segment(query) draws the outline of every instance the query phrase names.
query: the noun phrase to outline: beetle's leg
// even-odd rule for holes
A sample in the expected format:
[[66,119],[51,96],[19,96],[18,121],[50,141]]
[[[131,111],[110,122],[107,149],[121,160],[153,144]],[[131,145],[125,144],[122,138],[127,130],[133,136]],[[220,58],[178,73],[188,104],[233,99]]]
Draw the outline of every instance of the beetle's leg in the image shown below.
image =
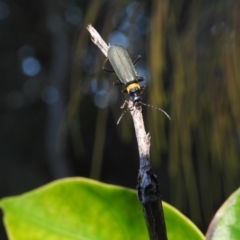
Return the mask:
[[115,73],[115,71],[113,70],[108,70],[110,69],[103,68],[104,71],[111,73]]
[[147,86],[141,86],[140,90],[142,95],[142,93],[143,93],[146,87]]
[[[123,109],[124,108],[127,103],[128,105],[128,101],[126,99],[120,108]],[[128,110],[128,109],[127,108],[127,110]]]
[[123,85],[123,83],[119,80],[115,82],[114,81],[113,85]]
[[138,79],[136,79],[138,83],[139,82],[144,81],[144,77],[137,75],[137,77],[136,78]]
[[[123,104],[120,108],[122,109],[126,106],[125,105],[129,103],[126,99]],[[127,108],[127,111],[132,111],[133,110],[133,106],[129,107],[131,108]]]
[[110,63],[108,58],[106,58],[106,60],[104,62],[102,69],[106,71],[106,72],[115,73],[115,72],[111,64],[112,63]]
[[142,55],[137,55],[139,56],[134,56],[136,57],[132,58],[132,61],[133,65],[136,65],[139,60],[140,60],[141,56]]
[[124,102],[120,108],[123,109],[124,108],[127,103],[128,105],[128,100],[126,98],[124,94],[125,93],[127,92],[126,89],[121,91],[122,95],[123,99],[124,97]]

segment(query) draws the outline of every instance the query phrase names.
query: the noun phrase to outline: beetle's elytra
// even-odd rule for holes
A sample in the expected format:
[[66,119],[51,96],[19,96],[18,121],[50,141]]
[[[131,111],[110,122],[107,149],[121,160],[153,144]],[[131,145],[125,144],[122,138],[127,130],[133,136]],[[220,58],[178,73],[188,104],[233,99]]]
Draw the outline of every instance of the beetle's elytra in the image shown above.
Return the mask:
[[[126,86],[125,93],[126,91],[129,95],[129,100],[133,102],[134,103],[142,101],[141,95],[144,88],[139,85],[139,82],[144,80],[144,78],[138,75],[134,67],[135,64],[137,63],[141,56],[137,56],[137,57],[132,63],[132,61],[126,49],[119,45],[113,45],[109,47],[108,52],[108,57],[105,63],[104,70],[108,71],[109,72],[113,72],[117,75],[119,80],[113,84],[118,85],[123,84]],[[111,69],[105,68],[109,61],[111,65]]]

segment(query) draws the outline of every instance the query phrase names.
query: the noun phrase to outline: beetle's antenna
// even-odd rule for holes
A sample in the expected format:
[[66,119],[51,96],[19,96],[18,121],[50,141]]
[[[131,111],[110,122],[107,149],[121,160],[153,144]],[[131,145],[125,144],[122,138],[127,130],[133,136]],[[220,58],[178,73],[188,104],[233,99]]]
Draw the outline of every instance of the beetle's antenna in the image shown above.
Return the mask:
[[138,102],[141,104],[145,106],[154,108],[164,113],[169,119],[170,120],[171,120],[170,116],[162,109],[155,106],[151,105],[141,102]]
[[117,126],[118,125],[123,117],[128,110],[129,112],[129,109],[126,109],[121,115],[118,120],[117,122]]

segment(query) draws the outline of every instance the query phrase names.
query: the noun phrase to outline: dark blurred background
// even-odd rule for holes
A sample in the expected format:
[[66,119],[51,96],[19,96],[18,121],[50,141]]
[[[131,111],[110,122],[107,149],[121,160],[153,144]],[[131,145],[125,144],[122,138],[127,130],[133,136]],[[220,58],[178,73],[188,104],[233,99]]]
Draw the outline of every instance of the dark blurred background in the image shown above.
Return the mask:
[[[117,120],[123,111],[119,108],[123,101],[121,94],[121,87],[111,86],[117,77],[101,70],[105,57],[91,41],[86,26],[90,23],[96,28],[107,43],[121,45],[127,48],[131,56],[140,54],[142,58],[136,67],[139,74],[145,77],[144,83],[147,87],[143,95],[143,101],[162,108],[170,114],[172,121],[168,120],[161,112],[151,108],[143,108],[146,130],[152,134],[151,159],[155,171],[159,177],[163,199],[176,207],[192,220],[205,232],[210,221],[216,211],[228,196],[239,186],[240,127],[240,3],[235,0],[214,0],[208,1],[194,0],[128,1],[106,0],[102,1],[58,0],[0,0],[0,99],[0,198],[24,193],[56,179],[72,176],[81,176],[93,178],[105,182],[135,188],[138,169],[138,154],[132,121],[129,113],[125,115],[120,124],[116,125]],[[0,227],[0,239],[6,239],[3,226]]]

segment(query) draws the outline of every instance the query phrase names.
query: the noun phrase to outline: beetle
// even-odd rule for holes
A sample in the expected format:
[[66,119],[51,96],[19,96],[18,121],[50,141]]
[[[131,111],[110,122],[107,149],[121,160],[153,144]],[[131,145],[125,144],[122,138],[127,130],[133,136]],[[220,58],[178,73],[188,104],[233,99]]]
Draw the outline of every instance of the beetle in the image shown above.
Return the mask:
[[[108,52],[108,57],[105,62],[103,68],[104,70],[108,72],[115,73],[117,76],[119,80],[114,83],[114,85],[125,85],[125,90],[123,91],[129,93],[129,100],[133,102],[134,104],[138,106],[139,104],[155,108],[161,111],[170,119],[169,115],[163,110],[162,109],[142,102],[142,96],[141,98],[142,93],[145,88],[145,86],[140,86],[139,82],[143,81],[144,79],[143,77],[138,75],[134,67],[134,65],[138,62],[141,57],[139,54],[135,59],[131,60],[128,53],[125,48],[119,45],[113,45],[109,47]],[[125,111],[120,117],[117,123],[118,124],[125,113],[127,111]]]
[[[113,84],[116,85],[122,85],[122,84],[126,86],[125,93],[126,91],[129,95],[129,100],[133,102],[133,103],[137,103],[142,101],[142,99],[141,95],[145,87],[139,85],[139,82],[144,80],[144,78],[138,75],[134,67],[134,66],[139,60],[141,56],[139,55],[132,61],[127,52],[126,49],[119,45],[113,45],[109,47],[108,52],[108,57],[106,60],[103,68],[105,71],[115,73],[118,77],[118,81]],[[110,68],[107,68],[108,61],[110,62],[111,66]]]

